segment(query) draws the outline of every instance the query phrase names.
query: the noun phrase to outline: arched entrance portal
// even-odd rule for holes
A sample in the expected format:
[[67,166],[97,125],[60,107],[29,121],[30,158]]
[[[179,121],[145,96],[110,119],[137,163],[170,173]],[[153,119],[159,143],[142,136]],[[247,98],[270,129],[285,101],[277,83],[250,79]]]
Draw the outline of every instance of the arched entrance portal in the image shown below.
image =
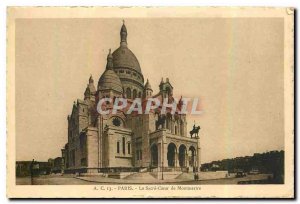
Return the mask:
[[151,166],[156,167],[158,166],[158,148],[156,144],[153,144],[151,147]]
[[192,146],[190,146],[189,151],[189,166],[194,167],[195,167],[195,157],[196,151],[194,147]]
[[186,156],[187,150],[185,145],[180,145],[179,150],[179,163],[180,167],[186,167]]
[[171,167],[175,167],[175,156],[177,152],[176,147],[177,146],[173,143],[170,143],[168,146],[167,158],[168,162],[168,166]]

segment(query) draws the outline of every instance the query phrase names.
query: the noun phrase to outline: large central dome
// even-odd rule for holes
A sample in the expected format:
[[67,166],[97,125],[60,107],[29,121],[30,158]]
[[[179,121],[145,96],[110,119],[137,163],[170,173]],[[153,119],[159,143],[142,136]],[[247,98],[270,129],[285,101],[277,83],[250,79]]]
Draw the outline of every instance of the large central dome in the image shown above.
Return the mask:
[[136,57],[132,51],[128,48],[127,43],[127,30],[125,25],[123,22],[123,24],[120,31],[120,35],[121,39],[120,46],[118,49],[113,52],[113,64],[115,69],[123,68],[127,68],[132,69],[136,71],[140,74],[142,74],[141,71],[140,65]]
[[112,53],[113,59],[113,69],[120,79],[123,86],[123,91],[127,98],[129,98],[133,99],[137,97],[141,97],[143,93],[144,87],[144,78],[142,74],[141,68],[137,58],[132,51],[128,48],[127,43],[127,31],[124,21],[120,31],[121,42],[120,43],[120,47],[117,49]]
[[141,73],[141,69],[138,61],[136,57],[133,53],[127,46],[123,46],[121,45],[118,49],[113,52],[113,62],[114,68],[130,68],[135,70],[140,73]]

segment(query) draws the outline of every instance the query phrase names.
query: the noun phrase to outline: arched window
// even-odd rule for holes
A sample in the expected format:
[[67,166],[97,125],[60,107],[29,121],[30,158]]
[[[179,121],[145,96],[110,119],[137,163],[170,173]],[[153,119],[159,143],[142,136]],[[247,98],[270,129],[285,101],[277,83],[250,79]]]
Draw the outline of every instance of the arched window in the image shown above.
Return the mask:
[[137,92],[135,88],[133,91],[133,98],[134,100],[137,96]]
[[178,129],[177,128],[179,127],[175,126],[175,135],[177,135]]
[[166,87],[166,91],[168,96],[172,95],[171,94],[171,91],[169,87]]
[[139,92],[138,97],[141,98],[141,92]]
[[117,153],[120,153],[120,144],[118,140],[117,145]]
[[125,137],[122,138],[123,154],[125,154],[126,150],[125,152]]
[[132,144],[128,143],[128,149],[127,147],[128,151],[128,154],[132,153],[131,152],[131,145]]
[[126,89],[126,94],[127,98],[131,98],[131,89],[129,88]]

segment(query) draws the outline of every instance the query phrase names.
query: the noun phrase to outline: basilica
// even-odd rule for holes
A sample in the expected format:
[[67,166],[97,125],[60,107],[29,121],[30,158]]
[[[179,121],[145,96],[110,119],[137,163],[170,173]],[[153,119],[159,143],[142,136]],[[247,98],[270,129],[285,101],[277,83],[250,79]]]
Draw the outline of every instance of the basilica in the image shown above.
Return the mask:
[[[138,59],[130,49],[127,44],[127,28],[123,22],[120,32],[120,46],[113,52],[109,51],[105,70],[96,83],[91,75],[84,93],[83,99],[78,99],[73,105],[71,114],[67,116],[68,126],[68,141],[62,150],[64,172],[76,173],[77,172],[90,173],[140,171],[195,171],[199,170],[201,164],[200,159],[200,139],[197,137],[191,137],[187,130],[187,122],[185,114],[179,114],[176,110],[175,114],[167,113],[162,116],[158,110],[154,110],[147,114],[127,114],[123,111],[119,110],[114,114],[101,115],[97,110],[97,104],[100,99],[105,98],[116,98],[121,97],[126,98],[129,102],[137,98],[144,100],[151,97],[157,98],[162,102],[166,97],[172,101],[173,97],[173,86],[168,78],[161,80],[158,93],[153,93],[149,80],[144,78]],[[109,101],[106,105],[107,110],[112,107]]]

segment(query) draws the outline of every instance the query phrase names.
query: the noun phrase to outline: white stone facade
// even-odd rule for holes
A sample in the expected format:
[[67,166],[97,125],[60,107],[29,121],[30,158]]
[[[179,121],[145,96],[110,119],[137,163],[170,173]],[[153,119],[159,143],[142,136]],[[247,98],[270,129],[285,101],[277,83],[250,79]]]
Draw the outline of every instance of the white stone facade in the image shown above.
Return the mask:
[[[171,169],[182,169],[192,168],[199,169],[200,165],[200,138],[191,138],[187,133],[187,128],[186,115],[174,114],[165,114],[166,119],[164,124],[159,126],[156,125],[159,115],[158,111],[140,115],[132,114],[128,115],[121,111],[116,114],[100,115],[97,111],[97,104],[98,100],[104,97],[116,98],[117,97],[125,97],[130,101],[136,98],[142,98],[143,100],[150,97],[160,98],[161,102],[165,98],[173,99],[173,88],[168,78],[164,81],[163,79],[159,86],[159,93],[154,94],[148,79],[144,86],[144,78],[138,61],[133,53],[127,46],[127,29],[123,23],[120,34],[121,38],[120,47],[112,53],[109,52],[106,69],[100,78],[96,90],[92,76],[90,77],[88,85],[84,94],[84,100],[77,99],[73,106],[72,112],[68,117],[68,142],[64,148],[65,171],[99,172],[115,168],[122,168],[126,170],[146,168],[159,170],[163,167]],[[107,104],[106,108],[111,108],[111,104]]]

